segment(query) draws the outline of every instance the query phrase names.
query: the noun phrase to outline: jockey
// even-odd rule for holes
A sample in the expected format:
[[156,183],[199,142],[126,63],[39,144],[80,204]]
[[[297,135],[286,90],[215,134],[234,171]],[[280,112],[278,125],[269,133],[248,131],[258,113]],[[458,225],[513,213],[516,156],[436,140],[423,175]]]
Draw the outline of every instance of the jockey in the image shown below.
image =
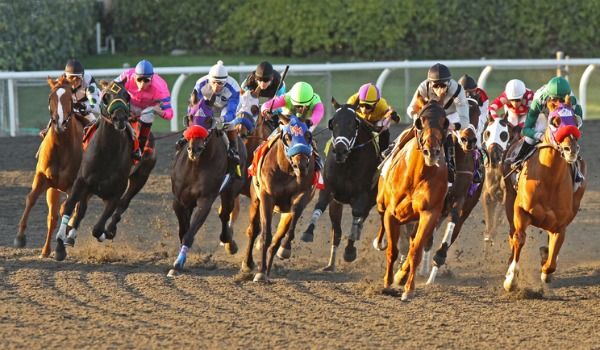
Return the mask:
[[192,101],[200,101],[197,103],[192,103],[188,109],[188,115],[193,117],[193,124],[201,125],[200,121],[203,120],[210,124],[201,126],[211,129],[226,129],[228,148],[228,156],[230,163],[230,172],[238,178],[240,173],[236,170],[240,165],[240,160],[237,142],[237,133],[232,122],[235,118],[236,112],[240,99],[240,88],[238,83],[235,79],[228,75],[228,71],[220,59],[216,64],[212,66],[208,74],[198,79],[192,93]]
[[[536,91],[530,108],[527,115],[522,132],[524,139],[521,149],[513,161],[512,169],[520,168],[526,157],[535,147],[537,143],[542,141],[547,122],[546,116],[548,115],[548,105],[563,103],[567,95],[570,95],[571,105],[578,121],[578,129],[582,123],[582,110],[580,105],[578,105],[575,97],[572,92],[569,82],[563,77],[558,76],[553,78],[546,84]],[[584,179],[578,167],[576,161],[575,166],[575,182],[579,183]],[[541,114],[543,118],[538,118]]]
[[[441,102],[450,123],[449,130],[460,130],[471,126],[475,132],[477,126],[470,125],[469,116],[469,108],[465,93],[461,86],[452,77],[450,71],[447,66],[438,63],[429,68],[427,79],[420,83],[407,110],[407,114],[414,120],[416,119],[420,110],[424,104],[433,99]],[[448,167],[448,177],[450,183],[454,181],[455,166],[454,145],[451,135],[448,135],[444,144],[444,151]]]
[[[280,73],[274,70],[272,64],[266,61],[262,61],[253,72],[249,74],[241,84],[241,97],[239,106],[236,114],[246,113],[254,117],[256,113],[252,113],[252,107],[260,105],[259,98],[264,98],[271,99],[277,96],[283,95],[286,91],[285,83],[281,81],[282,78]],[[278,121],[272,119],[273,129],[277,127]],[[281,110],[274,110],[273,115],[280,114]],[[282,85],[277,89],[280,84]]]
[[[282,114],[288,116],[294,114],[302,121],[306,123],[311,133],[314,131],[324,115],[324,107],[319,95],[315,93],[311,85],[305,82],[297,82],[292,87],[290,91],[280,96],[278,96],[264,103],[261,107],[261,115],[268,119],[271,117],[271,110],[281,108]],[[321,160],[316,146],[314,138],[312,141],[315,159],[318,170],[322,169]],[[278,128],[269,136],[269,140],[281,134],[281,128]],[[269,144],[267,140],[263,145]]]
[[143,59],[133,68],[127,70],[120,74],[114,81],[122,83],[130,96],[130,112],[132,117],[139,118],[141,126],[139,133],[139,146],[135,147],[133,157],[138,160],[141,159],[151,128],[155,115],[157,115],[164,119],[169,120],[173,118],[173,111],[171,107],[171,98],[167,83],[157,74],[155,74],[152,64],[148,61]]
[[[69,59],[66,64],[63,75],[70,84],[72,89],[73,108],[73,112],[80,115],[86,120],[84,128],[96,122],[96,116],[93,114],[99,114],[100,112],[98,102],[100,92],[94,78],[90,74],[85,72],[83,66],[77,59]],[[47,133],[48,127],[40,131],[40,135],[43,139]]]
[[525,122],[525,118],[528,112],[534,96],[534,92],[526,87],[522,81],[517,79],[513,79],[506,84],[505,91],[493,101],[489,107],[489,114],[491,118],[495,119],[499,118],[497,112],[500,108],[504,107],[506,110],[505,118],[510,125],[523,127]]
[[390,119],[397,123],[399,122],[399,117],[397,113],[387,102],[385,98],[381,97],[380,91],[373,83],[368,83],[363,85],[359,88],[358,92],[348,98],[347,104],[352,105],[358,104],[359,108],[356,110],[356,114],[376,130],[372,130],[379,132],[379,148],[380,152],[385,151],[389,145],[390,134],[389,129],[390,123]]
[[481,139],[485,126],[488,109],[489,101],[487,93],[481,88],[477,86],[477,84],[473,78],[466,74],[459,79],[458,83],[462,86],[465,91],[466,97],[476,100],[478,104],[480,109],[480,113],[478,125],[476,125],[477,146],[481,149]]

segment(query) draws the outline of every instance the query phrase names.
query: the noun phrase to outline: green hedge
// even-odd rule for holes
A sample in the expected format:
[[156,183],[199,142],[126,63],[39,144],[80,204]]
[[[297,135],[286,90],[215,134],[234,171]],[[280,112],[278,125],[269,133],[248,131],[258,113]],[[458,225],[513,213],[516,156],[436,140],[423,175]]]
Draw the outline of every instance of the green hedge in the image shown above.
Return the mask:
[[574,1],[567,3],[541,1],[503,0],[404,0],[400,1],[392,0],[227,0],[216,2],[205,0],[180,0],[173,5],[167,0],[114,0],[113,33],[117,39],[118,50],[127,52],[164,53],[176,48],[196,52],[202,52],[303,57],[310,55],[320,57],[339,56],[351,59],[411,59],[499,57],[504,58],[550,57],[559,49],[574,57],[600,55],[600,37],[594,33],[600,24],[600,0]]
[[95,44],[94,26],[98,16],[98,3],[94,0],[0,0],[0,70],[21,70],[54,69],[62,68],[69,57],[79,57],[88,55]]

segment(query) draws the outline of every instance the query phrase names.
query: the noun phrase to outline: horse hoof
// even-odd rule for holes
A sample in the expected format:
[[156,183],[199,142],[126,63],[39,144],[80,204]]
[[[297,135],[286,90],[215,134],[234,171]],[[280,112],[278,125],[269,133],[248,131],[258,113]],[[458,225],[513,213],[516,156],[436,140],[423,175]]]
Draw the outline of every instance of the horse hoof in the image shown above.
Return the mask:
[[176,269],[170,269],[167,275],[167,277],[173,277],[177,276],[178,272]]
[[414,292],[412,291],[406,291],[404,292],[403,292],[401,297],[401,301],[406,302],[410,301],[410,299],[412,299],[414,295]]
[[105,241],[107,237],[105,233],[103,233],[97,237],[96,238],[98,242],[103,242]]
[[314,238],[314,234],[313,231],[315,226],[314,224],[310,224],[306,231],[302,234],[301,239],[303,242],[307,242],[308,243],[313,242]]
[[26,245],[26,236],[22,235],[24,236],[16,236],[13,243],[15,248],[24,248]]
[[335,272],[335,265],[328,265],[322,269],[322,271],[327,272]]
[[506,279],[503,284],[503,286],[506,292],[511,292],[515,289],[516,283],[515,284],[513,280],[510,280]]
[[248,264],[244,261],[243,263],[242,261],[241,272],[246,273],[251,273],[254,268],[254,264]]
[[237,253],[238,249],[238,247],[235,241],[232,240],[230,243],[226,243],[225,246],[225,250],[226,250],[228,254],[233,255]]
[[42,250],[42,251],[39,256],[39,258],[43,259],[44,258],[48,258],[50,255],[50,250]]
[[55,251],[55,260],[58,261],[63,261],[66,257],[67,253],[66,252],[65,246],[62,240],[63,239],[57,239],[57,245]]
[[268,282],[267,274],[263,273],[260,272],[256,274],[253,280],[253,282],[259,282],[264,283]]
[[375,238],[372,243],[375,250],[382,251],[386,249],[387,247],[387,242],[384,240],[382,240],[381,245],[378,241],[377,238]]
[[357,256],[357,251],[356,247],[352,246],[346,246],[343,257],[346,262],[352,262],[356,260]]
[[65,243],[65,245],[72,247],[73,247],[75,243],[75,239],[73,238],[68,237]]
[[548,283],[552,282],[552,275],[542,272],[541,275],[541,281],[544,283]]
[[289,259],[291,256],[291,249],[288,249],[280,246],[277,252],[277,257],[282,260]]

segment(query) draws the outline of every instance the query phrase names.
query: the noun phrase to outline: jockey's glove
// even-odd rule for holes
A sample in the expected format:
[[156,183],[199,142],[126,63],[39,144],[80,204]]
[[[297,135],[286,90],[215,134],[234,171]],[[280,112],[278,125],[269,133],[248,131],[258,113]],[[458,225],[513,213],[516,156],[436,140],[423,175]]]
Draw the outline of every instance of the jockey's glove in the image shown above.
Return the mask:
[[536,134],[535,132],[534,138],[537,140],[542,141],[544,134],[541,132],[537,132]]
[[396,111],[392,111],[391,115],[390,113],[390,117],[395,123],[399,123],[400,119],[400,118],[397,112]]
[[78,114],[83,115],[87,114],[88,110],[86,105],[83,103],[77,102],[73,104],[73,111]]

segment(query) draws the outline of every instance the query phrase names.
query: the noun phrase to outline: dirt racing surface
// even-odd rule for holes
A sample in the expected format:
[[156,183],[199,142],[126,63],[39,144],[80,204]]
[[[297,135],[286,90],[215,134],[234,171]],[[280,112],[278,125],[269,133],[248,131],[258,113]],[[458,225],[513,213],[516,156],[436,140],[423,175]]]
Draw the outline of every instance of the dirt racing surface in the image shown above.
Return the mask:
[[[530,227],[520,264],[521,270],[519,290],[507,294],[501,286],[510,253],[505,237],[508,230],[506,220],[495,245],[484,253],[482,209],[479,204],[464,227],[434,285],[425,285],[426,277],[418,278],[415,298],[409,302],[402,302],[398,291],[382,290],[386,254],[374,250],[370,242],[376,234],[379,221],[373,209],[358,244],[358,259],[352,263],[342,261],[345,239],[338,249],[337,272],[321,272],[327,262],[330,246],[328,214],[321,216],[313,243],[302,243],[298,238],[307,225],[315,201],[308,207],[300,221],[290,260],[275,260],[270,284],[258,284],[239,273],[246,237],[248,199],[243,197],[241,216],[235,228],[235,237],[240,249],[236,255],[229,256],[218,243],[220,225],[216,211],[218,199],[207,221],[198,233],[183,274],[169,279],[167,273],[178,252],[177,222],[171,207],[170,165],[174,154],[174,136],[157,142],[158,163],[146,186],[134,200],[124,216],[114,241],[99,243],[91,235],[91,228],[98,217],[102,203],[96,198],[92,199],[75,245],[63,263],[37,257],[45,239],[47,210],[44,196],[40,198],[30,217],[26,249],[13,249],[13,241],[35,169],[34,155],[40,142],[36,137],[0,138],[0,349],[65,348],[119,349],[134,348],[289,348],[293,349],[316,348],[441,348],[600,349],[600,180],[597,173],[600,165],[600,122],[590,121],[584,126],[582,140],[583,155],[588,163],[589,184],[579,214],[568,229],[553,282],[546,289],[541,286],[538,247],[546,243],[546,234]],[[351,216],[347,207],[344,213],[345,232],[350,230]],[[321,149],[327,137],[324,132],[318,140]],[[437,233],[434,248],[438,247],[441,234]]]

